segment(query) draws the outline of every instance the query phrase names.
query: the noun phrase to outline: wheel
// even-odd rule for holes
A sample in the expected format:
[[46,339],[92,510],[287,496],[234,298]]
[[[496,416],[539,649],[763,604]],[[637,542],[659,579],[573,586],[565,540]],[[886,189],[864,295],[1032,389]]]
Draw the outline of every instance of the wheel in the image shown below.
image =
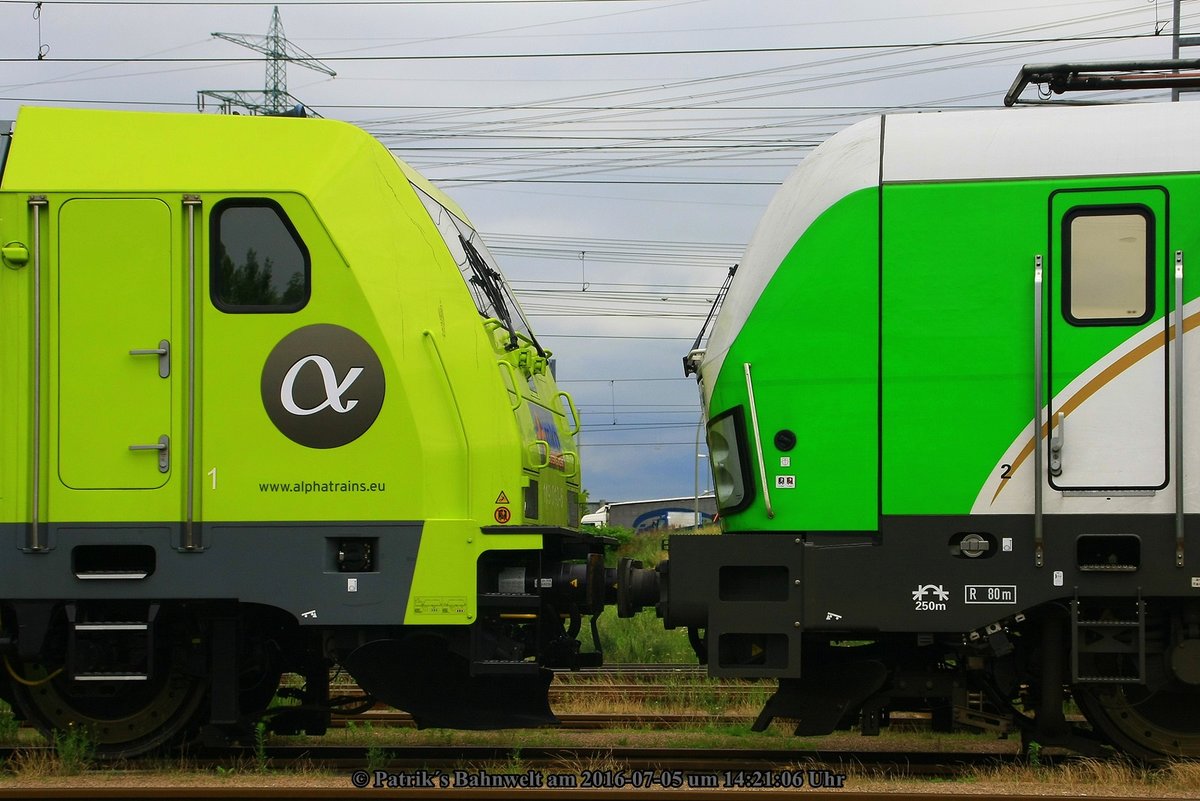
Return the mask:
[[[68,663],[69,640],[67,616],[59,616],[52,624],[38,662],[17,663],[5,660],[15,703],[47,739],[54,739],[57,732],[83,731],[97,758],[116,759],[131,757],[182,742],[199,727],[209,682],[195,667],[205,665],[206,647],[192,617],[180,609],[163,608],[156,618],[152,658],[136,654],[137,642],[122,644],[118,639],[89,639],[75,642],[75,663],[96,678],[78,681],[61,668]],[[98,614],[111,615],[110,620],[138,620],[130,606],[117,604],[92,609]],[[155,666],[148,678],[134,678],[136,671],[120,670],[124,662],[140,662]],[[127,674],[125,678],[98,678],[108,671]]]
[[1119,748],[1135,757],[1152,762],[1175,757],[1200,758],[1200,688],[1164,684],[1157,687],[1131,684],[1109,685],[1076,685],[1072,691],[1078,705],[1092,726]]
[[181,741],[193,730],[207,688],[203,680],[183,673],[174,667],[159,672],[156,677],[146,681],[120,681],[84,682],[72,680],[61,674],[47,680],[45,667],[26,665],[23,678],[34,686],[13,681],[15,699],[29,720],[50,740],[59,732],[74,728],[83,730],[94,744],[97,758],[117,759],[137,756]]
[[[1146,621],[1144,683],[1079,684],[1071,689],[1077,703],[1094,730],[1127,753],[1142,760],[1154,762],[1170,758],[1200,758],[1200,604],[1193,603],[1160,609]],[[1129,659],[1137,649],[1100,655],[1093,665],[1099,675],[1128,675]],[[1096,619],[1104,619],[1110,615],[1103,610]]]

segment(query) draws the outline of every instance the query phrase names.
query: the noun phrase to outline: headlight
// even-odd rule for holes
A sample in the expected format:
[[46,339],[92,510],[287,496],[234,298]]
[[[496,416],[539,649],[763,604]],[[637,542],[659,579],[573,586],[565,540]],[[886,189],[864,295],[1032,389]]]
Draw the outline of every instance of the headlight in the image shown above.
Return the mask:
[[749,464],[744,432],[744,415],[742,407],[738,406],[723,413],[709,422],[706,430],[718,509],[725,514],[741,511],[749,505],[753,498],[753,486],[749,481]]

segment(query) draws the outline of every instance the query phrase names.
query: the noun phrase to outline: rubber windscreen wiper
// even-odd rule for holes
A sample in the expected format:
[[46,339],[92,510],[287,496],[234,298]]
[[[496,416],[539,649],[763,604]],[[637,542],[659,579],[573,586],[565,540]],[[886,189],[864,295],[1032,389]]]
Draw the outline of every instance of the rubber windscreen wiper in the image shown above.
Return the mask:
[[468,262],[473,274],[469,281],[480,289],[509,333],[510,341],[506,348],[511,351],[518,347],[518,340],[500,284],[502,279],[497,271],[488,266],[473,244],[459,233],[459,238]]

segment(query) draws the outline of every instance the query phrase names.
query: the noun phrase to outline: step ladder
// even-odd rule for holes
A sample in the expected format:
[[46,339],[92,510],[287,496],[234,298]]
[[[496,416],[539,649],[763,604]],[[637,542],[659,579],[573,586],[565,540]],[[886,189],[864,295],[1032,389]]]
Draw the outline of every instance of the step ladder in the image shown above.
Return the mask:
[[1146,606],[1139,593],[1137,599],[1080,599],[1077,595],[1071,602],[1072,643],[1071,664],[1073,683],[1117,683],[1144,684],[1146,680]]
[[159,610],[159,604],[149,604],[143,615],[135,619],[102,619],[94,614],[90,615],[75,604],[68,604],[65,608],[70,629],[67,658],[68,673],[73,680],[89,682],[134,681],[147,681],[153,674],[154,622]]

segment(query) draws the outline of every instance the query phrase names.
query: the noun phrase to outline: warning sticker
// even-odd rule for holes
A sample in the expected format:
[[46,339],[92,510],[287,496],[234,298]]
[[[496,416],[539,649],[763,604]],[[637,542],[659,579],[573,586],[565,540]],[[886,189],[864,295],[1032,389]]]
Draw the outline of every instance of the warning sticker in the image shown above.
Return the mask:
[[511,513],[509,509],[505,507],[498,507],[494,513],[494,518],[497,523],[502,524],[508,523],[511,519]]
[[496,499],[494,503],[500,505],[506,505],[510,503],[509,499],[505,492],[501,491]]
[[415,597],[414,602],[414,613],[419,614],[463,614],[466,610],[466,597]]

